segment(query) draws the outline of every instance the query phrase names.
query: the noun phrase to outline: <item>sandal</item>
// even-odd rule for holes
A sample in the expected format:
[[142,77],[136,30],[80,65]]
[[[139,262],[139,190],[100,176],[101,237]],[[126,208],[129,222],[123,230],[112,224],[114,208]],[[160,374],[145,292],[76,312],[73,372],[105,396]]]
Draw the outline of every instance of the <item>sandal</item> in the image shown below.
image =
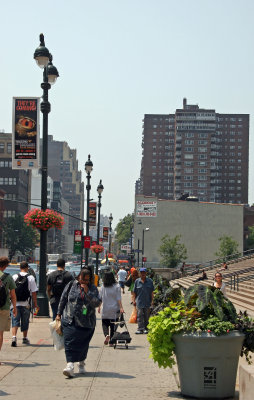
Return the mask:
[[110,337],[111,336],[107,335],[104,342],[105,345],[108,345],[110,338]]

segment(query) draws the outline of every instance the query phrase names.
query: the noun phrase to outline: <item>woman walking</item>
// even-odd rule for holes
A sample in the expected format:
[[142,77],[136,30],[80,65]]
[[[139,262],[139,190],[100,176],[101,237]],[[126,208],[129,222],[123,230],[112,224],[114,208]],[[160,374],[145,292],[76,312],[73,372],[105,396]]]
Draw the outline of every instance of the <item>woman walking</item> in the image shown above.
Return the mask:
[[124,312],[121,300],[121,290],[120,285],[116,283],[115,278],[113,272],[109,271],[111,272],[106,272],[103,278],[103,284],[100,291],[100,296],[102,303],[102,313],[101,311],[101,307],[99,307],[98,312],[101,312],[102,322],[102,327],[105,338],[104,345],[111,344],[110,341],[114,334],[115,327],[115,323],[120,313],[124,313]]
[[56,319],[61,321],[64,339],[65,352],[67,364],[66,368],[63,370],[63,374],[69,377],[74,377],[74,362],[79,362],[79,373],[85,373],[85,359],[86,359],[90,342],[94,333],[96,322],[95,308],[100,306],[101,302],[99,298],[99,294],[96,286],[92,284],[92,275],[90,270],[83,268],[75,281],[67,284],[64,290],[59,303]]

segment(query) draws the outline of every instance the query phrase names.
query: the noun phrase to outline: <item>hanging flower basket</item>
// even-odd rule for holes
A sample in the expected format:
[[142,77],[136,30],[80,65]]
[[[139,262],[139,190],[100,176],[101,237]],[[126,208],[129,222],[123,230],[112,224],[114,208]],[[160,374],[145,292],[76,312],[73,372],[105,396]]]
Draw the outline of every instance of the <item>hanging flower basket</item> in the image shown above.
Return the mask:
[[51,228],[53,228],[62,229],[62,228],[64,224],[64,219],[62,215],[55,211],[51,209],[42,210],[38,208],[37,208],[30,210],[24,217],[24,222],[28,225],[26,226],[31,226],[41,230],[45,230],[45,231]]
[[107,254],[108,258],[114,258],[114,257],[113,253],[109,253]]
[[98,244],[91,246],[91,248],[92,252],[93,252],[97,254],[102,253],[104,251],[104,247],[101,245],[96,245]]

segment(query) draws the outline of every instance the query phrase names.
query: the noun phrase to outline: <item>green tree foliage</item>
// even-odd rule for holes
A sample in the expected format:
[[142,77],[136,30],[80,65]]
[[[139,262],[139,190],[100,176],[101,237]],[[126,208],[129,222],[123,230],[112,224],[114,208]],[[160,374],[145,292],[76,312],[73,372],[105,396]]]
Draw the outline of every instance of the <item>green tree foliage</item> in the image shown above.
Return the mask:
[[129,241],[131,234],[131,226],[133,222],[133,218],[132,214],[129,214],[123,218],[117,225],[115,231],[116,229],[116,239],[118,243],[119,246],[121,246],[121,244],[125,244]]
[[3,234],[3,239],[6,246],[9,250],[9,256],[11,260],[16,251],[20,251],[24,255],[29,255],[34,250],[37,243],[39,239],[39,235],[36,230],[29,226],[24,223],[24,219],[22,215],[6,219],[2,224]]
[[229,256],[236,255],[234,254],[238,253],[238,242],[234,240],[231,236],[224,235],[218,239],[220,243],[218,252],[215,253],[215,255],[224,261],[225,261],[231,257]]
[[254,247],[254,225],[248,227],[248,239],[246,241],[246,250],[251,249],[253,249]]
[[161,257],[160,263],[164,266],[169,268],[173,268],[177,266],[178,264],[179,263],[187,259],[187,250],[184,244],[181,244],[180,241],[181,235],[176,235],[176,236],[172,238],[167,234],[161,238],[162,243],[158,250]]

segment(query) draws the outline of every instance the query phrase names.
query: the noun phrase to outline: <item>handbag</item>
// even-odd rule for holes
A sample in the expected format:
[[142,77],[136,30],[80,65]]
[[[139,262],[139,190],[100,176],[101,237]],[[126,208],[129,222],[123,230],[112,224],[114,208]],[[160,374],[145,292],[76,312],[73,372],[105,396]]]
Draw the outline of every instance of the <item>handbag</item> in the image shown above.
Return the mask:
[[130,276],[125,283],[125,286],[130,287],[132,283],[132,276]]
[[129,323],[137,323],[137,311],[136,307],[134,307],[131,315],[129,321]]

